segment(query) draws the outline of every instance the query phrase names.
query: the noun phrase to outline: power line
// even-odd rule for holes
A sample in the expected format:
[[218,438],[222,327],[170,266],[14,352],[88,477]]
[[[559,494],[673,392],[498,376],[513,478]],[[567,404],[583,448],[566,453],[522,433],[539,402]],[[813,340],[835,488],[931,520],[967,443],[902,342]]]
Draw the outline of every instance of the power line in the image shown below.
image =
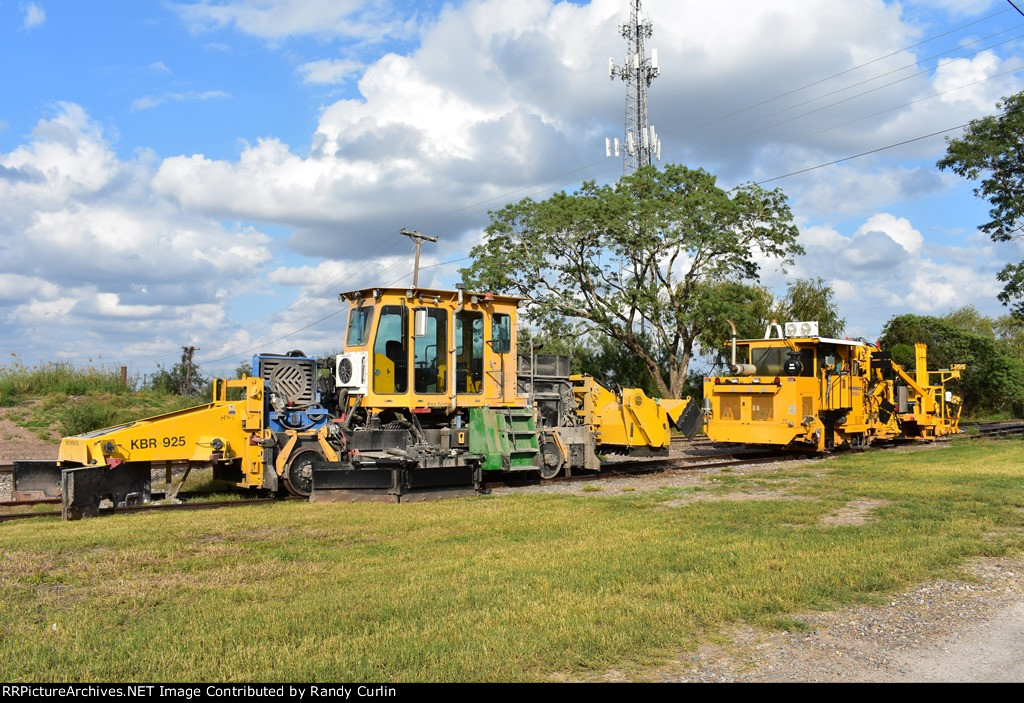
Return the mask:
[[[837,106],[932,72],[929,67],[912,74],[866,90],[761,128],[739,135],[741,139]],[[775,116],[837,94],[912,67],[908,65],[859,82],[758,117],[744,123],[723,129],[708,136],[727,134],[738,129],[751,126],[764,119]],[[951,62],[966,60],[992,48],[1024,37],[1024,33],[955,59]],[[667,150],[673,152],[685,147],[685,145],[680,145]],[[722,144],[716,143],[709,146],[702,150]],[[689,154],[701,153],[697,151]]]
[[[214,363],[236,357],[241,354],[248,354],[258,349],[263,348],[292,336],[335,315],[341,311],[336,311],[299,329],[293,330],[280,337],[270,340],[262,339],[274,333],[270,332],[260,337],[255,338],[260,341],[252,340],[246,343],[251,344],[255,342],[255,346],[244,351],[228,353],[225,357],[212,360],[203,360],[203,363]],[[305,310],[306,316],[312,316],[335,305],[337,301],[331,301],[330,303],[324,304],[317,308]],[[397,261],[390,266],[376,273],[379,275],[393,268],[401,262]]]
[[[957,129],[961,128],[965,125],[944,130],[934,133],[913,138],[894,144],[867,151],[862,153],[804,169],[758,182],[760,184],[766,183],[839,163],[875,153],[925,139]],[[990,79],[1017,72],[1024,69],[1016,69],[1005,72],[963,85],[957,87],[949,90],[934,94],[931,96],[907,103],[862,117],[837,126],[828,128],[815,133],[816,134],[850,124],[857,121],[870,118],[879,114],[910,105],[970,86]],[[825,108],[833,106],[840,103],[834,103],[815,110],[769,126],[748,134],[739,136],[743,138],[760,132],[790,121],[801,118]],[[293,335],[331,317],[337,313],[332,313],[317,321],[287,334],[282,337],[263,344],[270,344]],[[913,75],[860,94],[847,98],[839,102],[845,102],[849,100],[908,79]],[[388,287],[408,277],[411,274],[404,274],[404,275],[386,287]],[[427,269],[453,262],[443,262],[444,263],[423,267],[423,269]],[[318,311],[326,309],[327,305],[323,305],[316,309]],[[708,147],[717,146],[727,142],[719,142]],[[459,261],[464,260],[469,257],[465,257],[458,259],[452,261]],[[218,360],[203,362],[206,363],[213,363]],[[687,155],[691,155],[700,152],[692,152]]]
[[[683,134],[703,126],[722,121],[730,117],[825,82],[938,39],[1012,11],[1005,9],[964,24],[893,52],[862,63],[830,76],[817,80],[746,107],[717,117],[678,133]],[[575,179],[567,181],[565,179],[583,171],[587,171],[605,163],[603,158],[534,183],[518,188],[451,210],[441,213],[426,220],[427,224],[447,219],[455,215],[468,211],[474,211],[493,202],[506,199],[511,196],[531,190],[538,194],[550,189],[535,190],[540,186],[555,182],[555,188],[575,182]],[[591,175],[604,175],[614,170],[604,167]],[[954,47],[953,51],[963,47]],[[937,58],[940,54],[929,58]]]
[[[281,308],[265,316],[238,329],[237,332],[253,331],[262,326],[267,324],[268,330],[272,328],[274,317],[287,310],[295,307],[304,300],[312,298],[324,290],[335,280],[348,273],[357,266],[359,262],[353,262],[348,264],[335,274],[316,286],[304,292],[297,298]],[[173,353],[162,353],[134,359],[126,364],[133,365],[149,362],[155,362],[174,358]],[[377,251],[388,241],[394,239],[390,246],[379,256],[384,256],[398,246],[397,235],[391,235],[386,238],[374,249],[370,253]],[[257,337],[270,333],[260,333]]]
[[825,163],[795,171],[768,179],[757,181],[756,184],[760,185],[822,168],[865,156],[908,144],[951,132],[965,127],[970,123],[965,123],[960,125],[892,144],[838,159]]
[[[245,350],[231,353],[219,358],[210,360],[203,360],[203,364],[212,364],[237,358],[238,356],[248,354],[289,338],[299,333],[317,325],[345,311],[346,307],[342,307],[300,328],[291,331],[270,341],[263,342]],[[420,270],[425,270],[465,260],[470,257],[462,257],[457,259],[421,267]],[[407,273],[394,281],[382,287],[386,288],[391,287],[411,274]]]
[[[759,181],[759,185],[779,180],[876,153],[950,132],[964,127],[966,124],[913,138],[821,164]],[[255,351],[288,338],[333,317],[342,311],[338,310],[295,330],[289,332],[272,340],[260,342],[254,347],[213,360],[203,360],[204,364],[212,364]],[[830,130],[886,112],[929,99],[1004,75],[1017,72],[1024,68],[1008,71],[945,91],[883,111],[862,117],[847,123],[821,130],[815,134]],[[468,259],[470,257],[462,257],[458,259],[422,267],[420,270],[424,270]],[[383,287],[390,287],[412,274],[407,273]],[[312,314],[326,309],[330,304],[325,304],[315,309]],[[383,271],[389,270],[401,262],[396,262]],[[792,119],[796,119],[806,115],[802,115]],[[767,129],[778,125],[770,125]]]
[[[692,156],[699,154],[715,147],[733,143],[751,136],[816,113],[892,85],[908,79],[904,78],[844,99],[761,128],[752,132],[748,132],[732,138],[712,143],[702,148],[685,153],[680,158]],[[807,136],[819,134],[897,109],[911,105],[1000,77],[1021,71],[1023,67],[999,73],[922,98],[851,120],[845,123],[807,134]],[[535,196],[552,188],[546,188],[532,192],[531,196]],[[606,168],[597,173],[604,174],[611,172],[615,168]],[[529,190],[531,186],[520,188],[517,192]],[[573,181],[563,181],[560,185],[567,185]],[[683,147],[673,147],[674,151]],[[551,181],[545,181],[537,185],[541,185]],[[471,209],[468,205],[464,210]]]
[[[263,320],[268,320],[274,316],[294,306],[308,298],[314,297],[325,289],[336,280],[342,276],[350,272],[350,270],[356,267],[356,262],[350,262],[344,266],[341,270],[326,279],[320,284],[304,292],[297,298],[288,304],[266,316]],[[400,242],[395,234],[391,234],[383,239],[375,248],[368,252],[368,256],[373,254],[382,247],[387,242],[394,239],[390,246],[379,256],[382,257],[397,247]],[[247,325],[244,329],[249,329],[258,325],[262,320],[254,324]]]
[[[707,151],[713,148],[737,142],[752,136],[800,119],[838,105],[891,86],[915,76],[909,76],[829,104],[766,126],[753,131],[744,133],[730,139],[723,140],[706,145],[702,148],[693,150],[681,155],[680,158],[690,157]],[[920,99],[901,104],[846,123],[849,124],[873,116],[911,105],[926,100],[999,77],[1022,71],[1024,67],[1014,69],[966,84]],[[683,146],[673,147],[673,151],[683,148]],[[817,134],[827,130],[820,130]]]
[[853,119],[843,123],[803,135],[808,137],[817,135],[843,127],[893,111],[920,103],[982,83],[1005,76],[1024,71],[1024,66],[1005,71],[942,91],[934,93],[928,96]]
[[[676,135],[680,135],[723,120],[753,109],[834,79],[931,42],[992,18],[1010,12],[1007,8],[1000,11],[953,29],[928,38],[917,43],[892,52],[799,87],[732,112],[717,117],[689,128]],[[957,47],[917,62],[913,65],[935,58],[963,46]],[[1000,32],[984,38],[991,38]],[[1011,28],[1002,31],[1009,31]]]

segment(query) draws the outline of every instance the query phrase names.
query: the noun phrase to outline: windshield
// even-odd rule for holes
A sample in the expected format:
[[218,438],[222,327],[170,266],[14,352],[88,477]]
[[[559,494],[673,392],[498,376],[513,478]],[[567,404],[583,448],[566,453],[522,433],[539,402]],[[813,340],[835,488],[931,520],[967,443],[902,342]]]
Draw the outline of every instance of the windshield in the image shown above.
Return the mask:
[[[794,352],[787,347],[773,346],[771,347],[756,347],[750,349],[750,363],[754,365],[756,369],[755,375],[762,376],[814,376],[814,349],[804,349]],[[786,361],[797,358],[800,362],[800,372],[795,374],[788,372],[785,367]]]
[[353,309],[350,313],[346,340],[347,346],[361,346],[367,343],[369,334],[370,326],[373,316],[373,307]]

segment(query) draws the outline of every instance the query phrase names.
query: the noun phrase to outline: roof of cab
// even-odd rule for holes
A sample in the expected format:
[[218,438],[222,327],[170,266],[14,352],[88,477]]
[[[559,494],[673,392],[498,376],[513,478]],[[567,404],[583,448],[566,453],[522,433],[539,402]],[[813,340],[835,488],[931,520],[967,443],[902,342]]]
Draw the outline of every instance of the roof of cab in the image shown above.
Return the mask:
[[737,340],[737,343],[748,343],[771,342],[779,343],[792,342],[796,343],[829,344],[853,346],[873,346],[860,340],[840,339],[820,337],[787,337],[783,338],[773,337],[771,338],[758,338]]
[[[341,293],[339,297],[350,302],[357,300],[374,298],[384,295],[396,295],[407,298],[434,299],[454,300],[458,298],[459,290],[453,290],[416,288],[408,287],[388,287],[366,288]],[[490,292],[473,292],[465,290],[461,292],[464,299],[468,304],[475,295],[479,302],[491,301],[514,306],[527,298],[497,294]]]

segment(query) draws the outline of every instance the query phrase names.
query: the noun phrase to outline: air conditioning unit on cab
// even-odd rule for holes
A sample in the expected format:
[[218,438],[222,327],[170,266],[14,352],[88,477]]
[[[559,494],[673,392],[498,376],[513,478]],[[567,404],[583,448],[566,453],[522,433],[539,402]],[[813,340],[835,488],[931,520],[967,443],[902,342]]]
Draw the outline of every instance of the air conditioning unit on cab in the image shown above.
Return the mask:
[[347,389],[350,395],[366,395],[368,388],[369,365],[368,360],[368,352],[347,352],[336,356],[336,384],[339,389]]
[[819,337],[818,321],[798,321],[796,322],[787,322],[785,325],[785,337]]

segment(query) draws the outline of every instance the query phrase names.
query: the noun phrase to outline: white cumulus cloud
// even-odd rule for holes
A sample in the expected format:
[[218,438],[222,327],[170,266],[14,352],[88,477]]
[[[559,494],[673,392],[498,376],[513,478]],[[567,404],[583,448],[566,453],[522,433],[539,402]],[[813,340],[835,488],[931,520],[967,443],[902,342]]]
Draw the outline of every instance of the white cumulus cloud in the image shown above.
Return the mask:
[[199,2],[178,2],[171,5],[195,32],[205,32],[232,26],[245,33],[269,40],[280,40],[291,36],[309,34],[328,37],[332,36],[366,38],[379,37],[398,32],[406,26],[401,16],[412,13],[403,4],[384,1],[369,2],[365,0],[235,0],[227,2],[203,0]]
[[360,69],[363,65],[356,61],[340,59],[325,59],[304,63],[296,69],[303,77],[304,82],[310,84],[323,84],[327,85],[340,83]]
[[[234,159],[194,152],[120,160],[84,109],[65,104],[18,147],[0,156],[0,197],[12,205],[0,218],[4,243],[28,235],[29,245],[0,246],[0,309],[31,344],[43,349],[46,327],[32,320],[56,319],[80,336],[82,350],[116,343],[146,354],[204,335],[203,355],[271,341],[324,315],[339,289],[386,283],[407,274],[409,244],[395,234],[404,226],[442,236],[422,280],[451,285],[457,265],[439,263],[463,256],[487,221],[487,211],[526,196],[541,198],[586,179],[612,180],[622,173],[621,161],[603,158],[605,136],[622,136],[624,84],[607,79],[607,61],[627,58],[619,29],[628,8],[621,0],[596,0],[586,5],[548,0],[472,0],[443,6],[357,0],[202,0],[171,5],[191,30],[230,48],[236,32],[263,39],[307,86],[344,85],[344,98],[321,105],[309,135],[288,143],[276,134],[249,135]],[[766,179],[944,130],[991,111],[997,98],[1021,89],[1023,63],[1006,48],[983,50],[969,58],[921,61],[938,45],[912,47],[930,30],[902,4],[879,0],[705,3],[649,0],[643,4],[655,27],[647,46],[658,48],[662,73],[650,87],[650,116],[662,137],[664,159],[713,170],[726,188],[741,181]],[[796,264],[799,275],[824,275],[860,321],[907,309],[940,312],[954,290],[965,300],[995,296],[994,263],[988,247],[962,245],[938,254],[926,228],[893,204],[946,192],[957,179],[933,167],[944,146],[940,136],[779,181],[803,222],[808,255]],[[231,327],[227,311],[234,295],[273,288],[308,294],[317,304],[246,331]],[[229,98],[221,90],[143,95],[132,106],[138,112],[172,101]],[[981,11],[983,0],[942,0],[945,9],[925,15]],[[303,330],[303,342],[334,339],[335,327]],[[310,262],[269,263],[272,246]],[[276,242],[259,230],[261,222],[285,233]],[[17,293],[21,283],[37,292]]]
[[24,3],[20,6],[23,16],[22,29],[29,30],[42,25],[46,20],[46,13],[42,6],[35,2]]
[[182,343],[201,337],[210,339],[218,334],[231,296],[259,290],[260,272],[270,259],[269,237],[252,227],[230,226],[187,212],[150,190],[154,158],[145,152],[129,162],[117,158],[99,127],[78,104],[61,104],[52,118],[41,120],[25,143],[0,156],[0,198],[6,204],[0,222],[0,319],[4,319],[6,343],[17,339],[18,351],[46,358],[85,359],[103,354],[107,360],[131,360],[134,354],[158,348],[172,353]]

